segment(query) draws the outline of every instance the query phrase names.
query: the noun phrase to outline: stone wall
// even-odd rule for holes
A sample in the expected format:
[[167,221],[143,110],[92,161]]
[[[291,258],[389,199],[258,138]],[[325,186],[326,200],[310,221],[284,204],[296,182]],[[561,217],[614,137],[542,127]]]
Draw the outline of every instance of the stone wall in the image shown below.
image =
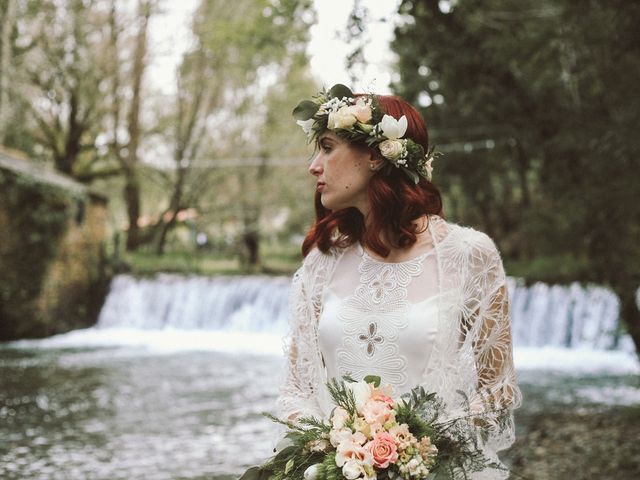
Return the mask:
[[105,199],[92,193],[84,186],[60,174],[44,169],[15,153],[0,149],[0,340],[41,337],[91,325],[95,322],[104,299],[109,280],[103,254],[106,231],[107,204]]

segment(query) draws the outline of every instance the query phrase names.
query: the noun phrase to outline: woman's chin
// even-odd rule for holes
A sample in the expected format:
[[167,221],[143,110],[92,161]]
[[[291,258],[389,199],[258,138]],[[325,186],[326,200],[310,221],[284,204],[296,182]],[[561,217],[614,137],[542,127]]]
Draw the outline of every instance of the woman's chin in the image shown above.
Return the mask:
[[330,201],[332,200],[326,196],[327,195],[322,194],[320,200],[323,207],[327,209],[332,211],[336,209],[335,203]]

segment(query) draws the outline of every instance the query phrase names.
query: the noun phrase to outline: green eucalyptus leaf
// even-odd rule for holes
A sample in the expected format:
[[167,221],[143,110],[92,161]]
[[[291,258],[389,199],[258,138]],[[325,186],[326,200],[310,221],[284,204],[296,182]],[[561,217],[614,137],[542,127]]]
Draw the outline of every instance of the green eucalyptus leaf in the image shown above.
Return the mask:
[[342,84],[335,84],[328,92],[328,96],[332,98],[340,98],[345,97],[352,98],[354,95],[352,91],[349,88]]
[[264,474],[263,468],[259,466],[253,466],[246,470],[244,474],[238,479],[241,480],[261,480],[261,476],[262,478]]
[[298,120],[308,120],[312,118],[317,112],[320,106],[314,102],[310,100],[303,100],[293,109],[292,115]]
[[278,452],[274,458],[274,460],[281,461],[293,455],[295,455],[296,452],[298,447],[295,445],[290,445]]
[[381,378],[380,376],[372,375],[368,375],[364,377],[364,381],[368,383],[373,383],[375,387],[379,387],[381,382]]

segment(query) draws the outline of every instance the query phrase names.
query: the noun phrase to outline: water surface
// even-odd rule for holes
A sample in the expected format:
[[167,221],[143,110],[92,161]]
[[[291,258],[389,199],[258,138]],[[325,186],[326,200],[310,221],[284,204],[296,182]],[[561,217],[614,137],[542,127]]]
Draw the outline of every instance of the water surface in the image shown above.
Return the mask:
[[171,479],[232,478],[245,466],[256,463],[268,455],[278,427],[259,413],[273,408],[281,362],[277,357],[191,352],[157,355],[134,349],[102,349],[47,350],[0,349],[0,478],[7,479]]
[[[175,350],[167,349],[168,338],[151,348],[132,345],[104,347],[60,347],[64,342],[77,343],[77,332],[62,338],[20,343],[0,348],[0,478],[7,480],[41,479],[82,480],[150,479],[197,479],[228,480],[235,478],[248,466],[264,460],[270,453],[281,428],[262,415],[263,411],[274,411],[277,388],[283,373],[283,360],[275,345],[265,349],[269,354],[253,354],[248,352]],[[640,385],[634,364],[618,372],[604,371],[595,363],[603,361],[601,352],[585,358],[586,370],[564,371],[549,367],[521,368],[518,374],[525,402],[516,415],[517,433],[526,435],[529,418],[536,414],[572,410],[588,413],[605,410],[612,405],[640,404]],[[516,352],[516,360],[529,358]],[[581,353],[564,352],[571,358]],[[610,369],[612,361],[600,364]]]

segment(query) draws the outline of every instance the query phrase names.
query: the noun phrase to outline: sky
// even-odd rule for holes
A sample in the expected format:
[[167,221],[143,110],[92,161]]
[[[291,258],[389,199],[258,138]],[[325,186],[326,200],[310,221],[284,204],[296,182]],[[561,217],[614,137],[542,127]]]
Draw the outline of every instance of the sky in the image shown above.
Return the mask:
[[[372,0],[364,2],[369,10],[373,21],[369,24],[368,42],[364,54],[368,65],[361,79],[355,85],[350,85],[350,80],[345,67],[345,57],[351,48],[338,38],[337,31],[344,31],[354,0],[313,0],[318,16],[318,23],[311,28],[308,50],[312,74],[325,86],[330,86],[336,83],[344,83],[358,91],[374,91],[381,94],[389,93],[393,55],[388,46],[393,36],[393,22],[380,20],[391,19],[397,7],[398,0]],[[174,72],[182,54],[188,47],[190,42],[189,31],[190,18],[200,0],[167,1],[165,13],[154,18],[150,24],[150,46],[154,60],[149,69],[149,79],[162,91],[170,95],[174,88]]]

